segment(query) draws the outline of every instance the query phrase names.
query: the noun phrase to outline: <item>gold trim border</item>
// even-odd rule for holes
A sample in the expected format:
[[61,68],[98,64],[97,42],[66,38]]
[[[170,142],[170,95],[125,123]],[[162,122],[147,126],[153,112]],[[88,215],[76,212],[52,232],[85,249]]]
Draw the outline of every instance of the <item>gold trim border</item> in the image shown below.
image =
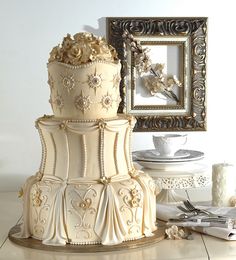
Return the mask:
[[61,252],[70,253],[89,253],[104,252],[119,251],[124,250],[135,249],[146,246],[152,245],[161,241],[165,238],[165,227],[158,227],[157,231],[153,232],[155,236],[149,237],[145,237],[137,240],[127,241],[117,245],[107,246],[98,244],[94,245],[74,245],[68,244],[64,246],[51,246],[42,244],[41,240],[39,240],[32,238],[17,238],[13,236],[20,231],[20,225],[16,225],[10,229],[8,236],[10,241],[18,245],[28,248],[47,251]]

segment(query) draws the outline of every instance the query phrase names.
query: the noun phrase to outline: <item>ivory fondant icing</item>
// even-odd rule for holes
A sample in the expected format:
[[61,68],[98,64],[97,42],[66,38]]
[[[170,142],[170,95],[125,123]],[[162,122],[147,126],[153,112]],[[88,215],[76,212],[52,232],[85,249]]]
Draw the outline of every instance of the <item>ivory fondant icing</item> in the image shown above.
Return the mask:
[[88,119],[107,118],[116,116],[117,111],[120,100],[119,93],[120,69],[120,64],[109,63],[102,61],[95,61],[84,65],[74,66],[57,62],[48,63],[49,82],[48,80],[51,92],[50,100],[49,101],[52,107],[55,116],[62,118]]
[[64,180],[71,180],[81,178],[85,180],[95,180],[99,179],[103,176],[109,178],[114,175],[127,175],[132,168],[132,162],[129,151],[130,149],[130,133],[132,130],[133,119],[127,120],[124,116],[120,116],[115,119],[103,120],[105,119],[88,122],[76,120],[63,120],[53,117],[45,117],[37,120],[36,125],[40,134],[44,151],[40,171],[45,175],[52,175]]
[[[140,173],[139,180],[126,176],[121,177],[115,176],[105,185],[99,181],[88,181],[80,180],[69,182],[64,181],[54,176],[45,176],[39,181],[32,186],[30,196],[29,213],[31,235],[46,244],[51,245],[71,243],[76,244],[92,244],[101,243],[107,245],[117,244],[127,240],[131,240],[140,238],[146,235],[149,237],[156,228],[154,224],[155,218],[155,208],[151,206],[150,201],[155,204],[154,185],[151,178],[141,174]],[[148,189],[144,190],[142,185],[146,185]],[[144,207],[149,210],[146,213]],[[145,191],[150,197],[146,196]]]
[[48,66],[51,95],[50,102],[54,112],[54,116],[45,116],[36,120],[36,127],[39,133],[42,145],[42,158],[39,171],[36,175],[29,177],[23,188],[23,222],[19,236],[24,237],[33,237],[48,245],[63,245],[67,243],[83,245],[90,244],[96,244],[113,245],[151,235],[156,228],[155,186],[153,180],[146,174],[134,169],[131,154],[131,134],[135,121],[132,117],[123,115],[116,115],[119,102],[119,75],[120,65],[115,52],[113,48],[105,43],[104,40],[87,33],[79,33],[72,38],[69,36],[65,37],[61,46],[55,47],[51,53]]

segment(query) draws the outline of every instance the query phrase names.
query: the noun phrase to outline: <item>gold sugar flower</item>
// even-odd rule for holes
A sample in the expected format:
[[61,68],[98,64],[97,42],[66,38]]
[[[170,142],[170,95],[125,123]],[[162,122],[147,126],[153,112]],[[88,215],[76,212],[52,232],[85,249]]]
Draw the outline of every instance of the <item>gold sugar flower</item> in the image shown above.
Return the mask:
[[18,192],[18,198],[24,197],[23,196],[24,192],[22,186]]
[[131,190],[132,197],[133,196],[137,196],[138,194],[138,190],[135,188]]
[[89,198],[86,198],[86,199],[79,203],[79,207],[83,209],[84,210],[88,209],[90,206],[92,202],[93,201]]
[[[104,120],[105,119],[100,119],[98,123],[99,129],[105,129],[105,128],[107,124]],[[104,178],[108,178],[106,177],[101,177]]]
[[131,201],[131,205],[133,208],[141,206],[140,205],[140,198],[134,197]]
[[56,61],[54,60],[61,61],[63,56],[63,55],[59,46],[55,46],[57,47],[54,47],[50,53],[49,63],[50,62]]
[[66,50],[70,49],[72,47],[73,41],[70,34],[67,34],[66,38],[65,36],[62,43],[62,48]]
[[33,206],[38,207],[40,207],[42,202],[41,195],[42,191],[38,188],[40,187],[35,187],[37,188],[33,191],[32,198]]
[[100,178],[100,182],[105,185],[108,185],[110,183],[111,179],[106,177],[107,176],[104,176]]
[[132,208],[140,207],[141,203],[141,195],[139,190],[136,187],[130,190],[131,198],[130,203]]
[[64,38],[62,44],[53,48],[50,54],[49,62],[57,61],[73,65],[78,65],[90,62],[99,60],[100,61],[105,61],[117,63],[118,61],[117,53],[114,48],[107,43],[104,38],[94,36],[93,34],[85,32],[81,33],[76,33],[73,37],[69,34]]
[[175,225],[172,225],[172,226],[166,229],[165,232],[167,236],[167,239],[177,240],[186,239],[191,239],[191,232],[190,232],[187,230],[183,228],[179,227]]
[[33,201],[33,206],[38,207],[40,207],[42,202],[43,201],[39,198],[35,198]]
[[71,48],[68,53],[68,57],[71,58],[77,58],[79,59],[81,57],[82,53],[81,46],[77,43],[75,44],[71,47]]

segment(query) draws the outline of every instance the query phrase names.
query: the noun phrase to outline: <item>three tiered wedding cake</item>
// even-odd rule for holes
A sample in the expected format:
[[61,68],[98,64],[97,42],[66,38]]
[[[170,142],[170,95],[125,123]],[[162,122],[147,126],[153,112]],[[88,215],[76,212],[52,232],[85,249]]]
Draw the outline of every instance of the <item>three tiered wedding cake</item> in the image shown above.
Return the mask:
[[98,244],[111,245],[152,235],[156,228],[155,185],[150,177],[134,168],[131,156],[131,135],[135,120],[131,116],[117,115],[117,110],[120,100],[119,92],[120,70],[120,63],[116,55],[116,51],[101,38],[88,33],[79,33],[73,36],[67,35],[60,46],[54,47],[50,55],[48,66],[48,81],[51,92],[50,102],[54,113],[54,116],[44,116],[36,121],[36,126],[39,132],[42,144],[42,158],[40,168],[37,174],[28,178],[23,188],[23,223],[21,227],[21,237],[31,237],[41,240],[45,245],[84,244]]

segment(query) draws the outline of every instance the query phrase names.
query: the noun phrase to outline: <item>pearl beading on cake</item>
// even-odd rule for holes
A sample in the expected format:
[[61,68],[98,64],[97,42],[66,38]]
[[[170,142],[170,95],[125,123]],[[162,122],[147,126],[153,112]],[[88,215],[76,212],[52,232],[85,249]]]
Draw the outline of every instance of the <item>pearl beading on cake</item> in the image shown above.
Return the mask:
[[[68,244],[75,245],[94,245],[101,244],[101,241],[94,241],[92,242],[68,242]],[[125,241],[133,241],[139,239],[141,239],[145,236],[138,236],[140,237],[135,237],[124,240]]]
[[68,139],[68,135],[66,129],[64,129],[65,131],[66,144],[67,154],[67,160],[66,175],[66,181],[69,177],[69,168],[70,154],[69,144]]
[[130,117],[129,120],[129,163],[132,169],[133,168],[134,168],[132,157],[132,148],[131,144],[132,134],[133,127],[132,123],[133,125],[132,117]]
[[87,149],[85,136],[83,133],[82,137],[83,151],[83,177],[87,176],[86,175],[86,173],[87,167],[86,169],[87,163]]
[[105,123],[103,119],[102,118],[99,122],[100,136],[100,163],[101,177],[104,177],[105,176],[104,165],[104,129],[106,125],[106,121]]
[[38,121],[36,121],[36,127],[38,131],[40,138],[41,145],[42,149],[42,153],[40,166],[39,170],[40,168],[40,172],[44,172],[45,170],[46,161],[47,155],[47,148],[45,140],[43,136],[42,131],[38,126]]
[[101,244],[101,241],[94,241],[92,242],[70,242],[67,244],[76,245],[92,245]]
[[67,64],[60,62],[52,62],[48,63],[48,67],[54,65],[52,64],[57,64],[61,66],[65,67],[69,69],[72,69],[77,70],[79,68],[88,68],[98,63],[111,65],[116,67],[119,62],[119,61],[112,63],[110,61],[96,60],[95,62],[91,61],[91,62],[79,65],[73,65]]
[[[129,160],[128,157],[129,155],[125,146],[125,160],[128,170],[130,170]],[[127,143],[127,139],[129,135],[129,128],[127,128],[126,131],[125,135],[125,139],[124,143],[126,144]]]
[[115,154],[114,158],[115,162],[116,174],[119,174],[118,166],[117,157],[117,147],[119,135],[119,133],[117,132],[115,137],[114,148],[114,156]]
[[53,170],[53,175],[55,175],[56,166],[57,156],[57,151],[55,141],[53,137],[52,133],[50,133],[50,137],[52,142],[54,154],[55,158],[54,157]]
[[[59,121],[65,123],[96,123],[100,121],[102,119],[72,119],[74,118],[68,119],[58,118],[53,115],[45,115],[36,120],[36,124],[40,121],[45,119],[51,119],[56,122]],[[123,114],[119,114],[119,117],[118,115],[114,117],[110,117],[105,119],[106,121],[107,122],[115,120],[119,118],[122,119],[127,119],[127,116]],[[37,126],[36,127],[37,129]]]

